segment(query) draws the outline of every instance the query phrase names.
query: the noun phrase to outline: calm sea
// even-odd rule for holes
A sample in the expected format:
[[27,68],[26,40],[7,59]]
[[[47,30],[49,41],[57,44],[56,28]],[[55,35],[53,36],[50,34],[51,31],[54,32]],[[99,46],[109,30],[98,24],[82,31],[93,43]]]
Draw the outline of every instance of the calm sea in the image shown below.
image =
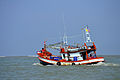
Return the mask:
[[73,66],[43,66],[40,64],[39,63],[39,59],[38,61],[37,57],[20,56],[8,57],[0,57],[0,80],[120,80],[120,55],[112,55],[107,56],[104,56],[106,61],[105,63],[100,63],[96,65],[91,65]]

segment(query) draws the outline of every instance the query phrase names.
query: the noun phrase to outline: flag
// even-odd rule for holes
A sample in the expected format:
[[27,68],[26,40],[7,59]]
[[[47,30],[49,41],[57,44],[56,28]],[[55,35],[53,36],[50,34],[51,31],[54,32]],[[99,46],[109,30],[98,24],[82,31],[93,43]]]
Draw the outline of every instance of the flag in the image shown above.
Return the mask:
[[46,41],[45,39],[44,44],[46,44],[47,39]]
[[86,32],[88,32],[88,29],[86,29]]
[[89,28],[88,31],[89,32],[90,32]]
[[86,32],[90,32],[90,30],[86,28],[86,30],[85,28]]

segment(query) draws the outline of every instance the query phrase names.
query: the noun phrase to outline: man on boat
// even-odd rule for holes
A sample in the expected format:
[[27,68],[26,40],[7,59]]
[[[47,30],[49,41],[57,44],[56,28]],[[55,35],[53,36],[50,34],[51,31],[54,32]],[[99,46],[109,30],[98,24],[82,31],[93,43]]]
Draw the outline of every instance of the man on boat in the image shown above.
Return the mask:
[[95,53],[91,53],[90,56],[90,58],[96,58],[96,54]]
[[42,47],[41,53],[44,53],[45,51],[44,47],[43,49]]

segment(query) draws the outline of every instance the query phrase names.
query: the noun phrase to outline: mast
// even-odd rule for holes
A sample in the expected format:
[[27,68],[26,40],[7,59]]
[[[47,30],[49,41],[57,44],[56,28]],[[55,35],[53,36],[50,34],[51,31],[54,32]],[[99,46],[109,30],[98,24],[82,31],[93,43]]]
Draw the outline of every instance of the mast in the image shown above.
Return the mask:
[[44,41],[44,50],[46,50],[46,41]]
[[67,44],[67,38],[66,34],[64,34],[63,39],[64,44]]
[[67,36],[65,32],[66,32],[66,28],[65,24],[64,13],[63,15],[63,22],[64,30],[63,43],[66,44],[67,44]]
[[[84,41],[84,45],[86,48],[87,49],[89,48],[86,46],[91,45],[92,40],[91,40],[90,35],[89,31],[90,32],[88,28],[88,26],[87,24],[84,28],[84,32],[83,30],[84,34],[83,32]],[[86,53],[86,59],[88,59],[88,52],[86,51],[85,55]],[[88,43],[88,44],[87,45],[87,43]]]
[[88,25],[86,25],[84,29],[85,34],[85,38],[86,42],[85,40],[86,43],[91,43],[92,42],[90,37],[89,28],[88,30]]

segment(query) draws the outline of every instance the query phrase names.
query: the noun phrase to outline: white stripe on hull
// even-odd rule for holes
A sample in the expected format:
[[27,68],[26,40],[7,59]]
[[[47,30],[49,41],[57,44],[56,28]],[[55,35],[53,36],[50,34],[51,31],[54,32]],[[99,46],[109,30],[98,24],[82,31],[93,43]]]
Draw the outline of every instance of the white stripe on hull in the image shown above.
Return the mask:
[[39,59],[43,61],[48,63],[55,64],[56,65],[58,61],[55,61],[49,60],[39,57]]
[[84,64],[96,62],[100,62],[104,61],[103,57],[102,59],[95,59],[84,61],[78,62],[76,62],[74,63],[78,65],[79,64]]
[[[61,62],[61,65],[72,65],[72,63],[76,63],[74,64],[76,65],[89,64],[89,63],[100,62],[104,61],[104,58],[97,58],[99,59],[94,59],[82,61],[77,62],[73,61],[69,62]],[[57,65],[57,62],[59,61],[55,61],[46,59],[39,57],[38,58],[42,61],[56,65]]]

